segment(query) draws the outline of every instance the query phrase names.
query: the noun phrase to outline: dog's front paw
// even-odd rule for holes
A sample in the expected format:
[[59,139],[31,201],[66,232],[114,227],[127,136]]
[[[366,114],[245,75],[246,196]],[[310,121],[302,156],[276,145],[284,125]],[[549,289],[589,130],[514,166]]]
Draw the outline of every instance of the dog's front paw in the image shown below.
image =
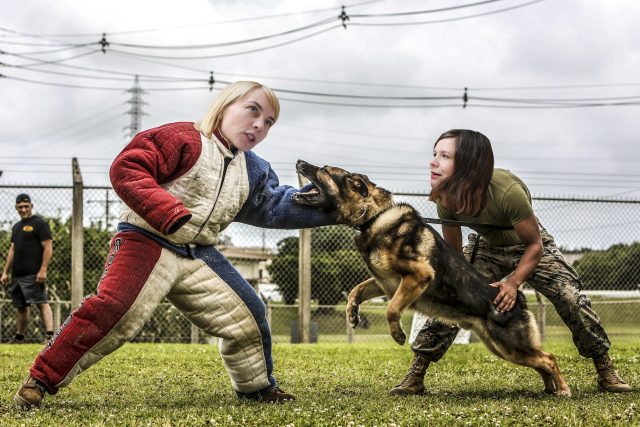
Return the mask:
[[359,323],[360,319],[359,314],[359,305],[354,302],[349,302],[347,306],[346,313],[347,321],[349,325],[353,328],[356,328]]
[[400,345],[404,345],[406,341],[406,335],[402,328],[398,327],[396,328],[392,328],[391,333],[392,338]]

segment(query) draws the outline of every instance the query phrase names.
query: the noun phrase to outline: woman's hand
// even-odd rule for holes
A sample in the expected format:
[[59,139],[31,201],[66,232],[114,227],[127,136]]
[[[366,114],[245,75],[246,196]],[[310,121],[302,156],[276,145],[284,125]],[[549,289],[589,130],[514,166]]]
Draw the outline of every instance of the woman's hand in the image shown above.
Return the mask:
[[493,302],[496,307],[496,310],[500,313],[512,310],[514,307],[516,302],[517,292],[519,285],[511,281],[507,280],[508,281],[494,282],[489,285],[499,289],[499,292]]
[[543,246],[538,224],[536,217],[532,214],[520,222],[514,225],[514,229],[525,247],[525,250],[514,271],[500,282],[491,283],[491,286],[499,289],[499,293],[493,301],[497,311],[501,313],[512,310],[515,305],[518,287],[529,278],[541,259],[543,250]]

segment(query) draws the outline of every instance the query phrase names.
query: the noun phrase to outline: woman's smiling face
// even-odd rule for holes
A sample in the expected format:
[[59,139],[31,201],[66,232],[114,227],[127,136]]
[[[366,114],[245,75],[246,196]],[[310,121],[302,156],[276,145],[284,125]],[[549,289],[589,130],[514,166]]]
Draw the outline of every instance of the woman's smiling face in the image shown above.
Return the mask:
[[432,188],[436,187],[444,180],[452,176],[455,168],[454,159],[457,146],[457,139],[453,137],[449,138],[444,138],[437,142],[434,148],[433,156],[430,162],[430,183]]

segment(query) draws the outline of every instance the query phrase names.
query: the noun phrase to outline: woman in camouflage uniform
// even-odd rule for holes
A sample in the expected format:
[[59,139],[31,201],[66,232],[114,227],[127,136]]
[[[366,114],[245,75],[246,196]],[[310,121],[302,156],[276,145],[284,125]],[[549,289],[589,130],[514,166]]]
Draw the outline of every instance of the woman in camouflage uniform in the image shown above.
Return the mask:
[[[450,130],[439,137],[434,146],[433,158],[430,163],[431,200],[436,202],[439,218],[479,225],[469,225],[477,234],[470,234],[468,244],[463,248],[460,226],[442,225],[444,239],[469,260],[475,244],[478,239],[474,265],[496,282],[490,284],[500,290],[494,301],[497,311],[510,311],[515,304],[517,290],[525,281],[549,300],[570,330],[576,347],[582,356],[593,359],[597,374],[597,385],[600,390],[611,392],[627,392],[631,390],[616,371],[608,354],[610,342],[587,296],[580,293],[582,283],[576,272],[565,260],[555,244],[553,238],[539,223],[532,209],[530,194],[525,184],[517,176],[506,170],[495,168],[490,141],[481,133],[469,130]],[[423,380],[429,363],[441,359],[454,340],[459,328],[446,325],[435,319],[429,319],[422,328],[412,346],[414,357],[411,368],[403,381],[389,392],[393,395],[421,394],[424,390]]]

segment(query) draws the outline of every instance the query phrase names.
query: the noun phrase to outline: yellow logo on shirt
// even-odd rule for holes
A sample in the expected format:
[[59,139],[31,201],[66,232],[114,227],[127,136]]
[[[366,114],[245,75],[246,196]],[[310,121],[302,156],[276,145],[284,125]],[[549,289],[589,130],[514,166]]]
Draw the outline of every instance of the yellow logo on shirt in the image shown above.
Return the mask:
[[29,225],[26,225],[23,227],[23,231],[26,232],[32,232],[34,230],[33,226]]

